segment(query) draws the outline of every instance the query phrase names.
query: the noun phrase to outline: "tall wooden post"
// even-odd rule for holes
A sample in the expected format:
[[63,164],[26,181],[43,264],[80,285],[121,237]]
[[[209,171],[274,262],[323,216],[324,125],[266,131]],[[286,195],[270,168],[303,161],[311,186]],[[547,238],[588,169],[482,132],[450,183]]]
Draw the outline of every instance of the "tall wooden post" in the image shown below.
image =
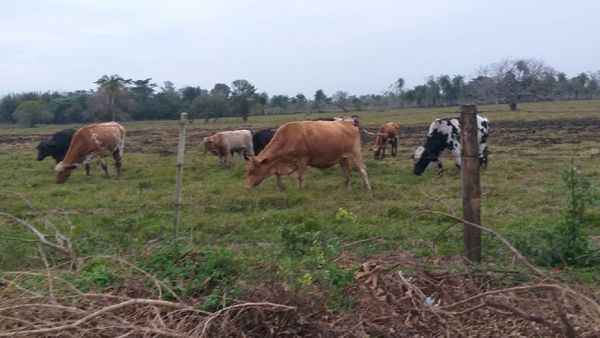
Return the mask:
[[[462,196],[463,216],[464,220],[477,224],[481,224],[480,210],[481,206],[480,180],[479,163],[477,117],[477,105],[461,105],[461,120],[460,118],[462,151],[461,168]],[[481,263],[481,230],[466,223],[464,225],[464,243],[465,257],[474,262]]]
[[177,238],[178,234],[178,228],[180,219],[182,183],[183,178],[184,158],[186,138],[186,133],[187,113],[183,112],[185,113],[181,113],[179,123],[180,126],[179,131],[179,140],[178,144],[177,167],[176,188],[175,193],[175,215],[173,229],[173,239]]

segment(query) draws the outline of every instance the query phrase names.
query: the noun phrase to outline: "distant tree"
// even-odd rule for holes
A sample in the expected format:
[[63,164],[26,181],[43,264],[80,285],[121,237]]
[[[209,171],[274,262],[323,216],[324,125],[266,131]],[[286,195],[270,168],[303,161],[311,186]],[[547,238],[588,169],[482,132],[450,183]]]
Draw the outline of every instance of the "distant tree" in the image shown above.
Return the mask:
[[125,79],[116,74],[110,76],[104,75],[94,83],[99,86],[98,90],[107,94],[107,105],[113,121],[117,121],[117,109],[115,103],[116,95],[125,89],[127,84],[131,83],[131,79]]
[[240,79],[232,82],[232,108],[241,116],[243,121],[246,122],[249,114],[250,114],[252,101],[255,99],[256,89],[250,82],[246,80]]
[[42,123],[47,123],[51,121],[53,117],[52,113],[41,103],[37,101],[28,100],[21,103],[19,105],[16,109],[13,114],[13,118],[20,124],[27,127],[33,127],[37,124]]
[[485,67],[480,70],[480,75],[491,78],[494,82],[494,94],[497,100],[508,104],[511,110],[517,110],[518,103],[527,100],[536,100],[548,98],[552,95],[543,91],[543,80],[547,75],[556,73],[552,68],[546,65],[543,61],[534,59],[506,59]]
[[587,86],[586,91],[590,99],[595,97],[598,95],[599,85],[599,81],[598,79],[594,77],[590,77],[590,79]]
[[217,83],[210,92],[201,92],[200,95],[195,98],[188,111],[192,116],[204,119],[206,124],[212,117],[215,121],[220,117],[226,116],[229,112],[230,108],[230,99],[231,89],[226,85],[221,83]]
[[394,84],[394,90],[397,96],[398,95],[402,95],[403,91],[404,91],[405,81],[404,79],[400,77]]
[[315,93],[314,97],[313,106],[318,112],[322,112],[323,109],[325,105],[329,100],[328,98],[322,89],[318,89]]
[[495,81],[491,77],[480,75],[473,79],[465,85],[463,97],[470,102],[481,103],[499,103],[496,94],[496,85]]
[[0,104],[0,122],[14,122],[12,114],[16,109],[19,103],[17,96],[13,94],[8,94],[3,97]]
[[584,73],[581,73],[571,79],[569,83],[570,83],[570,88],[573,93],[574,93],[575,97],[576,100],[580,98],[580,96],[584,94],[586,90],[586,86],[588,83],[589,79],[588,75]]
[[286,110],[288,107],[290,103],[290,98],[286,95],[275,95],[271,97],[270,102],[270,106],[274,108],[277,108],[282,110]]
[[150,117],[149,111],[152,109],[148,106],[152,103],[150,100],[154,93],[154,91],[157,86],[155,83],[151,83],[152,78],[148,78],[143,80],[136,80],[132,82],[132,85],[129,89],[135,102],[135,107],[132,112],[134,119],[146,119]]
[[354,109],[355,110],[359,111],[363,109],[363,102],[360,97],[355,96],[351,96],[350,98],[350,102]]
[[566,75],[565,73],[560,72],[556,74],[556,80],[555,85],[553,89],[553,98],[558,99],[569,99],[570,97],[570,87],[569,80]]
[[450,78],[448,75],[443,75],[438,78],[438,85],[441,91],[443,102],[444,100],[444,105],[451,105],[457,99],[454,91],[454,87]]
[[429,76],[427,81],[425,98],[427,103],[426,105],[429,106],[435,106],[439,105],[442,96],[441,95],[441,91],[440,87],[438,83],[433,76]]
[[185,86],[179,90],[179,94],[181,98],[182,104],[185,108],[186,109],[188,108],[197,97],[203,94],[205,94],[206,90],[204,90],[200,87],[194,86]]
[[332,100],[334,104],[345,112],[348,112],[347,108],[346,108],[349,103],[348,98],[348,93],[345,91],[336,91],[332,96]]
[[[175,87],[173,83],[169,81],[165,81],[158,92],[151,99],[151,103],[149,106],[149,110],[148,115],[153,119],[176,119],[179,117],[179,113],[183,110],[188,110],[190,104],[184,105],[181,98],[180,93]],[[188,111],[190,118],[193,118],[193,114]]]
[[232,92],[230,87],[225,84],[221,83],[216,83],[210,93],[213,97],[214,96],[222,98],[224,100],[229,100],[231,93]]

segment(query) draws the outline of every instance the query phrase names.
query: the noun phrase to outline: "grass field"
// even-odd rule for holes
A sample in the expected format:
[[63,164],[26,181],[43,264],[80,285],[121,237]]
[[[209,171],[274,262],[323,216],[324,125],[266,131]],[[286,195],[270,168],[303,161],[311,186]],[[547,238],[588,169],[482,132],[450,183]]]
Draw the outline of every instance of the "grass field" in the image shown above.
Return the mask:
[[[0,129],[0,211],[14,215],[46,229],[44,219],[51,221],[66,234],[70,234],[78,256],[112,255],[125,257],[169,278],[195,279],[184,274],[176,278],[161,270],[170,264],[178,266],[177,255],[169,256],[172,248],[202,252],[203,258],[193,268],[221,281],[218,285],[185,284],[204,294],[231,292],[240,284],[258,284],[274,279],[284,280],[290,287],[318,286],[329,290],[349,284],[357,265],[339,263],[342,254],[366,260],[369,256],[404,250],[418,257],[447,257],[462,253],[462,227],[445,218],[424,213],[429,210],[460,214],[461,206],[459,174],[449,159],[445,159],[446,176],[438,180],[431,166],[422,177],[413,176],[410,154],[424,140],[428,124],[436,117],[457,116],[457,107],[445,108],[358,112],[362,125],[371,130],[383,122],[396,121],[403,127],[398,157],[376,162],[367,149],[372,140],[366,135],[363,148],[373,192],[364,191],[358,172],[353,172],[349,190],[343,188],[340,170],[336,167],[323,171],[310,169],[305,191],[300,191],[295,176],[286,180],[287,191],[279,192],[272,177],[252,191],[242,187],[246,164],[234,158],[230,168],[221,170],[217,158],[199,151],[199,142],[204,135],[223,129],[275,127],[286,121],[301,119],[301,115],[251,117],[247,125],[230,118],[207,124],[197,121],[189,126],[183,194],[181,237],[176,245],[171,242],[175,180],[177,125],[174,121],[126,122],[127,135],[122,176],[119,180],[105,179],[97,163],[93,164],[91,180],[86,183],[84,170],[77,169],[65,185],[53,184],[53,160],[35,161],[36,143],[64,126],[43,126],[31,129],[5,126]],[[581,174],[598,185],[600,178],[600,100],[551,103],[522,104],[518,112],[510,112],[505,105],[481,106],[480,110],[491,120],[490,165],[481,175],[483,224],[509,237],[517,235],[526,236],[528,229],[549,227],[563,214],[569,193],[561,174],[574,162]],[[0,270],[36,269],[43,266],[32,236],[24,228],[0,218]],[[486,263],[509,264],[512,256],[492,238],[485,236],[483,256]],[[600,211],[597,205],[589,208],[582,231],[588,236],[600,236]],[[573,277],[600,284],[599,268],[574,269]],[[111,275],[96,264],[85,267],[97,278]],[[63,256],[49,255],[54,263],[60,263]],[[31,206],[15,194],[16,192],[31,201]]]

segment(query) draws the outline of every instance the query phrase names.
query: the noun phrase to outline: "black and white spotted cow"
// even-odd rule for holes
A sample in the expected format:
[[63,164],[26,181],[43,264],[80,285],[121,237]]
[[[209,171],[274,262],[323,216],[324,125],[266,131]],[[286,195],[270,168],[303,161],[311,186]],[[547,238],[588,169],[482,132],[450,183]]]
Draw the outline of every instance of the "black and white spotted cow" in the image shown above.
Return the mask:
[[[457,166],[460,167],[461,161],[460,126],[458,118],[448,118],[444,119],[437,119],[431,123],[426,141],[423,146],[418,147],[412,156],[414,164],[413,174],[417,175],[421,175],[431,161],[437,163],[438,167],[438,177],[443,176],[443,168],[441,160],[441,156],[444,150],[449,150]],[[489,124],[489,120],[483,116],[477,115],[478,138],[479,148],[479,158],[481,167],[487,167],[488,155],[487,149],[488,145]]]

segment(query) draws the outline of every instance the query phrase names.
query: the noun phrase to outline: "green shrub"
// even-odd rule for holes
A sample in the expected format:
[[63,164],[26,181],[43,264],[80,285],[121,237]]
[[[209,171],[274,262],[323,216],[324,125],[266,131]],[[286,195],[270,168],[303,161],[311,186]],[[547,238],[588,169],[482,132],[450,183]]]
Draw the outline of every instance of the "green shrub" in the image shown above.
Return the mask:
[[600,261],[599,252],[591,247],[590,242],[582,232],[582,228],[585,224],[586,209],[597,204],[600,200],[597,187],[593,182],[580,174],[573,164],[570,169],[563,172],[563,179],[568,189],[569,195],[568,202],[561,218],[554,224],[549,225],[543,224],[543,229],[529,225],[528,231],[514,239],[516,246],[532,259],[534,263],[544,266],[575,266],[579,267],[590,266]]
[[160,279],[172,285],[175,292],[184,296],[200,293],[205,293],[211,290],[220,290],[233,283],[239,272],[231,251],[222,248],[213,250],[209,249],[202,252],[195,251],[181,242],[176,241],[163,245],[156,246],[143,260],[142,269],[155,275]]
[[329,286],[339,290],[344,288],[354,281],[354,269],[339,268],[335,261],[342,251],[339,238],[330,232],[320,230],[317,223],[310,220],[293,226],[288,226],[281,231],[282,247],[283,255],[287,257],[284,264],[284,270],[294,281],[298,285],[302,287],[308,287],[319,282],[323,286]]

